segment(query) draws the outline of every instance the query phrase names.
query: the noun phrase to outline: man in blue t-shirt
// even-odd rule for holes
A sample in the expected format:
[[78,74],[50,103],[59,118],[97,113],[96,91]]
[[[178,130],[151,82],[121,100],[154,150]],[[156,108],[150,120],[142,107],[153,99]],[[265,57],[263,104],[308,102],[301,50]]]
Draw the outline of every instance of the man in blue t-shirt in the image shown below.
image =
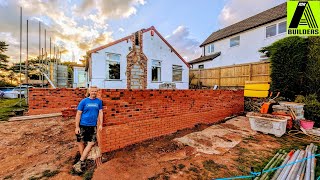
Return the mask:
[[[85,165],[84,161],[97,140],[96,136],[97,132],[97,123],[98,125],[98,130],[102,129],[103,116],[102,107],[102,101],[96,97],[98,88],[95,86],[89,87],[89,97],[84,99],[79,103],[75,120],[76,120],[75,125],[76,125],[75,132],[81,157],[80,159],[73,167],[76,172],[81,172]],[[85,147],[85,142],[87,144]]]

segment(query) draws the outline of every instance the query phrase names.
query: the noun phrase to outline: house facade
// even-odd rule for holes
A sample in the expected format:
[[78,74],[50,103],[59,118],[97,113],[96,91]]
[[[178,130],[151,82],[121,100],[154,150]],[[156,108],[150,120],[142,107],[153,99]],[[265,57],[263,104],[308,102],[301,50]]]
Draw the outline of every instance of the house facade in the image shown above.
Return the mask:
[[212,33],[200,46],[202,49],[202,56],[189,62],[192,69],[203,69],[240,64],[262,61],[267,59],[265,55],[259,52],[260,48],[267,46],[280,39],[286,37],[286,3],[282,4],[253,16],[234,24]]
[[141,30],[131,35],[87,52],[87,58],[86,68],[88,79],[88,85],[95,85],[100,88],[115,89],[158,89],[169,85],[177,89],[188,89],[189,83],[189,65],[161,35],[153,26],[149,28]]

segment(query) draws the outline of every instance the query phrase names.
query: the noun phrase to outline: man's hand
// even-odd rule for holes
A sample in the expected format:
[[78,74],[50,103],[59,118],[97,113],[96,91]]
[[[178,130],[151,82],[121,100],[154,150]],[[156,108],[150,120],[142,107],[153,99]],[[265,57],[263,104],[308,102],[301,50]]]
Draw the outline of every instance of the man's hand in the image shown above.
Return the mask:
[[101,131],[102,129],[102,125],[99,125],[98,130]]
[[77,127],[75,129],[75,134],[79,134],[80,133],[80,129],[81,128]]

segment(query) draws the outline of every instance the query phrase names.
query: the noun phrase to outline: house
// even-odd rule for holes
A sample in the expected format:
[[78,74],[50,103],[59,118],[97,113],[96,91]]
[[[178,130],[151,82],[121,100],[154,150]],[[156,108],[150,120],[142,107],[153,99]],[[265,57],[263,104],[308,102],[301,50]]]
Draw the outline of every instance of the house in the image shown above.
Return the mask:
[[87,79],[86,79],[87,77],[85,69],[85,67],[80,67],[74,66],[73,69],[73,88],[87,87]]
[[286,2],[277,6],[262,12],[239,22],[212,33],[200,46],[202,53],[201,57],[188,62],[191,66],[192,69],[203,69],[239,64],[248,63],[266,60],[266,56],[258,51],[263,47],[267,46],[280,39],[286,37]]
[[189,65],[177,52],[163,37],[153,26],[147,29],[143,29],[133,34],[100,47],[94,49],[87,52],[87,58],[86,69],[88,76],[88,81],[89,85],[95,85],[100,88],[115,89],[155,89],[170,87],[178,89],[188,89],[189,83]]

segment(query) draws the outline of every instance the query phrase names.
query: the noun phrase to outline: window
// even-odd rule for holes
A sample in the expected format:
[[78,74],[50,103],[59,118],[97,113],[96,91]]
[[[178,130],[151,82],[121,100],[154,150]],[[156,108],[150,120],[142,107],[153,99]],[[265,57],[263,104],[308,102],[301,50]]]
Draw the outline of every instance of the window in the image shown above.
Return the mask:
[[266,36],[267,38],[273,36],[275,36],[277,32],[277,28],[276,27],[278,26],[274,25],[272,25],[267,27],[266,28]]
[[283,22],[279,22],[281,23],[276,24],[266,27],[266,38],[274,36],[278,34],[281,34],[286,32],[286,24],[287,22],[285,21]]
[[214,44],[210,44],[206,46],[207,48],[207,53],[210,54],[214,52]]
[[204,65],[198,65],[198,69],[204,69]]
[[152,60],[152,81],[156,82],[160,82],[161,80],[161,61],[157,60]]
[[230,41],[230,47],[231,47],[235,46],[240,45],[240,36],[236,36],[238,37],[231,38]]
[[278,34],[280,34],[286,32],[286,21],[279,23],[278,26]]
[[111,80],[116,79],[114,80],[119,80],[120,78],[120,54],[108,53],[107,52],[106,63],[106,78]]
[[177,65],[173,65],[172,68],[172,80],[173,82],[178,81],[182,81],[182,66]]

